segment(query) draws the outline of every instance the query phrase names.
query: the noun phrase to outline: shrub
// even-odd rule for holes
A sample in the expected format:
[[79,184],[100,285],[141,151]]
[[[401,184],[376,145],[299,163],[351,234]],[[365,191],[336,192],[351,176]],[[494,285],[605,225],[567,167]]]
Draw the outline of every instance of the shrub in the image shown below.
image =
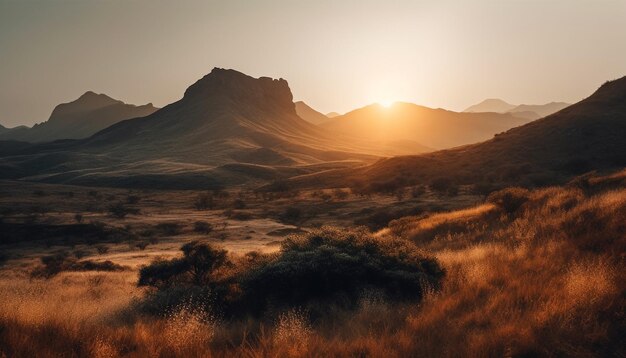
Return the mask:
[[302,217],[302,211],[300,208],[294,207],[289,207],[284,210],[284,211],[280,216],[280,220],[286,223],[293,224],[295,224],[299,222]]
[[210,223],[203,221],[196,221],[194,224],[194,231],[200,233],[205,234],[209,234],[212,230],[213,232],[213,227]]
[[349,196],[349,191],[336,188],[333,192],[334,197],[339,200],[344,200],[348,198]]
[[131,214],[135,214],[135,215],[139,213],[139,209],[135,208],[132,208],[128,207],[121,202],[119,202],[110,206],[109,206],[108,210],[111,215],[117,218],[122,219],[126,217],[127,215]]
[[53,255],[44,256],[40,258],[42,265],[34,269],[31,273],[32,277],[47,278],[52,277],[64,271],[121,271],[125,269],[125,267],[114,263],[110,261],[96,262],[90,260],[78,261],[74,258],[70,257],[67,252],[61,252]]
[[411,195],[413,198],[417,198],[425,194],[425,190],[424,186],[420,185],[416,186],[411,189]]
[[140,200],[140,197],[136,195],[129,194],[127,197],[127,203],[130,204],[135,205],[133,204],[138,204]]
[[142,241],[135,243],[134,246],[142,251],[146,249],[146,248],[150,243],[147,241]]
[[215,282],[213,279],[212,274],[215,270],[229,263],[226,250],[217,249],[207,244],[203,244],[195,241],[182,246],[183,257],[165,261],[156,261],[149,265],[142,268],[139,274],[138,286],[151,286],[159,288],[168,287],[174,285],[194,285],[198,286],[209,285]]
[[162,233],[164,235],[171,236],[180,234],[180,233],[182,229],[182,225],[178,223],[167,222],[163,222],[156,225],[156,229]]
[[229,210],[223,213],[229,218],[234,220],[243,221],[252,220],[253,216],[250,212],[242,211]]
[[312,310],[332,304],[348,308],[355,308],[363,294],[370,290],[379,292],[391,300],[419,300],[427,288],[437,288],[444,273],[435,259],[424,255],[409,241],[373,236],[362,229],[350,230],[324,228],[315,232],[289,238],[281,244],[280,252],[273,254],[253,253],[240,258],[229,258],[226,251],[202,243],[192,242],[182,247],[183,257],[165,261],[156,261],[140,270],[138,286],[151,286],[156,288],[146,305],[154,307],[160,305],[171,306],[191,299],[200,300],[210,298],[211,306],[228,316],[260,315],[272,308],[289,308],[306,306]]
[[236,209],[244,209],[246,208],[246,204],[244,200],[240,199],[235,199],[233,203],[233,208]]
[[522,205],[528,201],[530,193],[527,189],[515,187],[511,187],[492,193],[487,197],[487,201],[496,205],[501,208],[506,212],[510,214],[515,213]]
[[78,213],[74,215],[74,218],[76,222],[80,224],[81,223],[83,219],[83,215],[79,213]]
[[256,266],[244,275],[241,280],[241,286],[246,306],[257,311],[262,311],[270,306],[294,307],[317,302],[328,302],[350,307],[354,307],[365,290],[372,289],[382,292],[390,300],[418,300],[423,296],[426,286],[436,288],[444,273],[436,260],[421,253],[419,249],[408,241],[376,237],[361,229],[353,230],[346,230],[335,228],[324,228],[314,232],[288,238],[282,243],[280,252],[275,258]]
[[212,194],[208,193],[200,193],[196,198],[194,202],[194,206],[196,210],[209,210],[213,209],[214,205],[214,199]]
[[447,194],[453,196],[458,194],[458,188],[454,184],[451,179],[445,177],[441,177],[433,180],[430,185],[431,189],[436,192],[440,194]]
[[471,193],[475,195],[482,196],[483,200],[487,198],[487,197],[495,188],[493,184],[486,182],[475,183],[471,188]]
[[99,255],[105,254],[109,251],[109,247],[105,245],[98,245],[97,244],[96,249]]

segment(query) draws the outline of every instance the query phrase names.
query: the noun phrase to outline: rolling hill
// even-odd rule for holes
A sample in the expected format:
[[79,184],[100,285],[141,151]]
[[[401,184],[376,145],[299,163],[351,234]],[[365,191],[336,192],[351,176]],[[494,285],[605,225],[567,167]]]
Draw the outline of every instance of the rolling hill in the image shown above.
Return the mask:
[[30,142],[47,142],[62,139],[79,139],[88,137],[105,128],[126,119],[145,116],[158,110],[150,104],[139,106],[128,104],[105,95],[88,91],[77,99],[71,102],[58,105],[54,109],[48,120],[42,123],[35,125],[31,128],[20,127],[2,132],[0,132],[0,140],[12,140]]
[[495,134],[526,123],[529,120],[509,114],[487,113],[459,113],[441,109],[434,109],[409,103],[397,102],[390,107],[385,107],[378,104],[370,105],[333,118],[320,125],[324,128],[335,132],[347,134],[380,142],[392,142],[401,140],[412,141],[429,148],[444,149],[477,142],[490,138]]
[[473,184],[483,182],[506,185],[520,185],[535,186],[562,182],[576,175],[593,170],[611,170],[626,166],[626,77],[607,82],[589,97],[554,114],[510,130],[482,143],[415,156],[402,156],[381,160],[374,164],[351,170],[336,170],[314,175],[293,178],[290,183],[296,187],[341,186],[351,185],[356,182],[379,183],[389,187],[409,185],[417,183],[426,184],[437,178],[447,178],[458,184]]

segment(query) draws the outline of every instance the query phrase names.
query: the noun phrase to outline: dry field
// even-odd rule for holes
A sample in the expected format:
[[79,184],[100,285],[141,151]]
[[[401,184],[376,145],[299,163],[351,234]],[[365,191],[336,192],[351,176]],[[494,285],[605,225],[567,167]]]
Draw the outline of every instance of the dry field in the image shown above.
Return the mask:
[[[63,240],[15,240],[16,233],[2,235],[0,281],[0,357],[145,357],[235,356],[250,357],[318,356],[393,357],[417,356],[438,357],[537,356],[624,357],[626,280],[624,257],[626,250],[626,171],[609,176],[587,178],[575,184],[527,192],[519,189],[507,197],[484,200],[463,190],[455,197],[438,196],[428,190],[418,195],[362,197],[334,191],[287,193],[269,198],[249,192],[215,196],[210,208],[196,209],[199,192],[146,192],[3,182],[0,191],[3,228],[19,223],[55,226],[97,223],[96,227],[117,228],[113,237],[104,234],[103,241],[85,242],[62,233]],[[427,293],[423,301],[391,304],[375,293],[363,295],[357,308],[349,311],[328,305],[328,315],[312,319],[307,311],[294,307],[264,319],[229,320],[186,304],[159,316],[143,315],[137,308],[149,289],[137,287],[138,269],[155,258],[177,257],[181,244],[197,239],[224,247],[235,256],[251,251],[277,251],[279,242],[290,233],[309,230],[322,224],[344,227],[380,220],[385,224],[371,227],[377,236],[411,241],[438,259],[446,272],[441,288]],[[86,260],[101,262],[108,260],[124,267],[119,271],[62,271],[47,278],[31,276],[41,257],[61,252],[79,262]],[[110,207],[117,203],[140,210],[120,218],[111,213]],[[394,211],[405,218],[391,221],[381,213]],[[211,225],[209,232],[195,230],[198,220]]]

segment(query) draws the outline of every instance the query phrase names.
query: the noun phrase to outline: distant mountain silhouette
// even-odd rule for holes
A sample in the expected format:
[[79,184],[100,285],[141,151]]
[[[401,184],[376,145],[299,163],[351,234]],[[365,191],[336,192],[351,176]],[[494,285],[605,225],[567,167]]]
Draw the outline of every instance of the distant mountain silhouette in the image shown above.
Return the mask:
[[336,112],[330,112],[325,115],[325,116],[329,118],[333,118],[342,115]]
[[508,131],[482,143],[415,156],[403,156],[382,160],[370,166],[351,170],[337,170],[292,180],[292,185],[311,186],[345,185],[355,181],[404,184],[427,183],[436,178],[448,178],[459,184],[469,184],[480,182],[502,183],[506,185],[542,185],[562,182],[578,174],[593,170],[610,170],[626,166],[626,89],[626,77],[605,83],[589,97],[554,114]]
[[478,104],[469,107],[464,112],[474,113],[479,112],[511,113],[518,117],[533,120],[544,117],[559,111],[564,108],[568,107],[570,104],[562,102],[555,102],[539,105],[528,105],[524,104],[518,105],[513,105],[502,100],[498,99],[487,99]]
[[385,107],[378,104],[370,105],[333,118],[321,125],[322,127],[336,132],[348,134],[379,142],[403,140],[408,140],[416,142],[431,148],[443,149],[478,142],[490,138],[495,134],[526,123],[529,121],[510,114],[486,113],[459,113],[441,109],[434,109],[409,103],[396,102],[392,107]]
[[504,113],[513,109],[517,106],[504,101],[500,99],[487,99],[479,103],[469,107],[462,112],[487,112]]
[[238,184],[258,180],[269,180],[341,167],[348,167],[374,161],[378,155],[387,155],[394,152],[387,147],[328,131],[298,117],[291,92],[286,81],[263,77],[256,79],[236,71],[217,68],[187,89],[182,99],[144,117],[126,120],[113,125],[84,140],[50,143],[12,150],[7,144],[4,157],[0,162],[0,176],[42,181],[92,185],[183,188]]
[[296,112],[299,117],[313,124],[318,125],[325,122],[329,120],[329,118],[323,114],[315,110],[302,101],[297,101],[299,102],[295,102],[295,106]]
[[509,111],[508,112],[516,114],[521,113],[528,112],[532,112],[536,113],[539,117],[538,118],[544,117],[557,112],[571,105],[572,104],[561,102],[552,102],[547,104],[541,105],[527,105],[523,104],[516,107]]
[[74,101],[56,106],[47,122],[39,123],[27,130],[11,130],[0,132],[0,140],[14,140],[30,142],[46,142],[61,139],[77,139],[89,137],[99,131],[123,120],[138,117],[142,117],[152,113],[158,109],[149,104],[141,106],[126,104],[103,94],[99,94],[89,91]]

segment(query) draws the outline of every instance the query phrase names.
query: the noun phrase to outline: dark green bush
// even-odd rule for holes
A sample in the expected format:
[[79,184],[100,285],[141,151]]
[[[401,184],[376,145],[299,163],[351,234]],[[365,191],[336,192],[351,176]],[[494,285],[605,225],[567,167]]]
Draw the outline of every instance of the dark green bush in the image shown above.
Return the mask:
[[213,232],[213,227],[210,223],[203,221],[196,221],[194,224],[194,231],[200,233],[205,234],[209,234],[212,230]]
[[167,222],[163,222],[156,225],[156,230],[162,233],[163,235],[172,236],[180,234],[180,233],[182,229],[182,225],[178,223]]
[[527,189],[515,187],[511,187],[497,191],[492,193],[487,197],[487,201],[496,205],[501,208],[506,212],[510,214],[515,213],[522,205],[528,201],[530,193]]
[[313,303],[325,302],[353,307],[365,290],[371,289],[381,291],[390,300],[419,300],[427,287],[437,288],[444,272],[435,259],[424,255],[418,248],[408,241],[375,237],[363,229],[349,230],[334,228],[324,228],[314,232],[288,238],[281,245],[280,253],[273,259],[258,265],[242,274],[240,281],[245,306],[254,311],[262,311],[271,306],[301,306]]
[[194,206],[196,210],[210,210],[214,208],[214,199],[213,194],[209,193],[200,193],[196,198],[194,202]]
[[127,215],[132,214],[136,215],[140,212],[139,209],[135,208],[127,207],[124,203],[120,202],[117,203],[110,206],[109,206],[108,210],[111,215],[117,218],[122,219],[126,217]]
[[296,224],[301,220],[302,216],[302,211],[300,208],[296,207],[287,207],[280,216],[280,220],[283,222],[290,224]]
[[376,237],[368,233],[365,229],[351,230],[324,228],[315,232],[289,238],[284,241],[279,252],[272,254],[256,253],[237,258],[230,258],[225,251],[203,243],[193,242],[182,246],[183,256],[167,261],[156,261],[140,270],[139,286],[151,286],[155,288],[145,305],[151,310],[176,304],[175,300],[201,299],[210,300],[212,306],[228,317],[238,317],[263,314],[277,308],[306,307],[315,311],[330,304],[350,308],[356,307],[362,295],[371,289],[383,294],[390,300],[420,300],[427,288],[437,289],[444,273],[436,260],[422,253],[418,248],[408,241]]
[[165,261],[161,260],[144,267],[140,271],[138,286],[151,286],[159,288],[168,287],[175,285],[194,285],[199,286],[210,285],[216,281],[213,279],[212,274],[215,270],[229,263],[226,250],[217,249],[209,245],[194,241],[182,246],[183,257]]

